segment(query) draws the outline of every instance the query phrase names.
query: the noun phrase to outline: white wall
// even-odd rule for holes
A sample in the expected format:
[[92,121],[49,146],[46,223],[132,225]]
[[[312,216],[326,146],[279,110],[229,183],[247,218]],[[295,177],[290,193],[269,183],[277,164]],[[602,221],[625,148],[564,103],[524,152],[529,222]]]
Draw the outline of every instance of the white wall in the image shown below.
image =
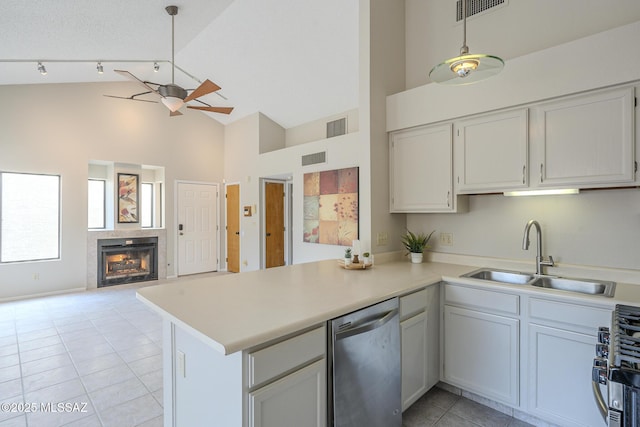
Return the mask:
[[[54,261],[5,264],[0,265],[0,299],[80,288],[86,288],[87,194],[88,165],[91,160],[103,160],[119,163],[165,166],[166,223],[168,227],[168,274],[173,274],[174,223],[173,212],[173,183],[176,179],[221,182],[223,163],[223,126],[201,113],[189,111],[182,117],[170,118],[166,109],[160,105],[106,98],[103,94],[135,93],[137,86],[130,83],[97,83],[93,84],[52,84],[9,86],[0,86],[0,165],[1,171],[61,174],[62,211],[61,220],[61,259]],[[39,280],[32,279],[35,273],[39,273]]]
[[[522,260],[534,262],[536,254],[535,230],[531,230],[529,251],[522,250],[523,233],[527,220],[534,219],[540,223],[543,234],[543,255],[552,255],[556,263],[640,270],[640,188],[584,191],[578,195],[568,196],[508,197],[500,195],[484,195],[470,196],[469,212],[464,214],[407,214],[407,224],[410,229],[420,231],[437,230],[432,241],[434,251],[438,252]],[[453,246],[448,247],[439,245],[437,237],[441,232],[453,234]]]
[[297,126],[286,129],[285,134],[285,146],[288,147],[292,146],[320,140],[326,138],[326,123],[335,120],[346,117],[347,119],[347,134],[359,131],[359,114],[358,109],[353,109],[345,112],[339,113]]
[[[636,0],[617,0],[604,2],[597,0],[537,0],[533,1],[507,0],[507,5],[481,15],[470,17],[467,21],[467,43],[471,53],[493,54],[507,60],[619,26],[640,20],[640,3]],[[407,89],[429,83],[428,74],[431,68],[444,60],[458,55],[462,44],[462,23],[455,23],[455,0],[405,0],[407,33],[406,45],[407,67]]]

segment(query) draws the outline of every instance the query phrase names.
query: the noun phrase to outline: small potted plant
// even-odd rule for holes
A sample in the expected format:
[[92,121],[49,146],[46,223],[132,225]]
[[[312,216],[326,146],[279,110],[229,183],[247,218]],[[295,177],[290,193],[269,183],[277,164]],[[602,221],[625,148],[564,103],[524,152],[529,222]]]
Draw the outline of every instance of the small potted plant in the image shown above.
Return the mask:
[[428,244],[429,241],[435,230],[427,235],[420,233],[416,234],[408,230],[401,238],[403,245],[408,252],[411,256],[411,263],[422,263],[423,257],[423,253]]
[[370,254],[369,252],[365,252],[361,255],[363,255],[363,261],[365,264],[369,264],[370,260]]
[[345,266],[349,266],[351,264],[352,250],[351,248],[347,248],[345,249],[344,260]]

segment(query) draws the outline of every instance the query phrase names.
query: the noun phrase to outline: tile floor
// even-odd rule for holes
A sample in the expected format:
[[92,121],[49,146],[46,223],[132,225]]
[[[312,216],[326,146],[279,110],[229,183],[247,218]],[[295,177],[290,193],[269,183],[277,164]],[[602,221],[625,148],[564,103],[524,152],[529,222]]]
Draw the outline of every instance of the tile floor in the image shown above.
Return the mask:
[[[136,289],[143,285],[124,285],[86,292],[0,303],[0,427],[159,427],[163,426],[161,352],[161,318],[135,298]],[[523,427],[529,425],[469,400],[435,387],[404,413],[404,427],[478,427]],[[35,405],[35,411],[28,412],[17,404]],[[42,412],[41,405],[54,404],[50,411]],[[69,406],[56,411],[58,402]]]
[[403,413],[403,427],[532,427],[532,425],[511,417],[493,409],[439,388],[434,387]]

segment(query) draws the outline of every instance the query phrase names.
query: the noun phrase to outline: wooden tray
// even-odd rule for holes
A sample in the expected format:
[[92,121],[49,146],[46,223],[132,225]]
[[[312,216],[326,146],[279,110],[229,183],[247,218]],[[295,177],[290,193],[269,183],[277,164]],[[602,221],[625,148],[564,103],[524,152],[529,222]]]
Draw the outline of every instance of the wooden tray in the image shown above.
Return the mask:
[[347,266],[345,266],[345,264],[344,259],[338,259],[338,265],[342,268],[350,270],[362,270],[371,268],[374,265],[370,263],[358,263],[356,264],[352,263]]

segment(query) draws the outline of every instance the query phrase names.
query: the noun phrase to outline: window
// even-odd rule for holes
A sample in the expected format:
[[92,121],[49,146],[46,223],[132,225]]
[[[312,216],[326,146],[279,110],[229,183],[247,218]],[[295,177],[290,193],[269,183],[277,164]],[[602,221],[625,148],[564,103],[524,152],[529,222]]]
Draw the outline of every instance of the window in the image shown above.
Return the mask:
[[0,176],[0,263],[52,259],[60,258],[60,176],[2,172]]
[[141,221],[141,228],[149,228],[153,227],[154,209],[154,185],[151,183],[142,183],[141,186],[140,209]]
[[88,229],[101,229],[105,228],[105,200],[106,195],[105,190],[105,181],[103,180],[89,179],[88,184]]

